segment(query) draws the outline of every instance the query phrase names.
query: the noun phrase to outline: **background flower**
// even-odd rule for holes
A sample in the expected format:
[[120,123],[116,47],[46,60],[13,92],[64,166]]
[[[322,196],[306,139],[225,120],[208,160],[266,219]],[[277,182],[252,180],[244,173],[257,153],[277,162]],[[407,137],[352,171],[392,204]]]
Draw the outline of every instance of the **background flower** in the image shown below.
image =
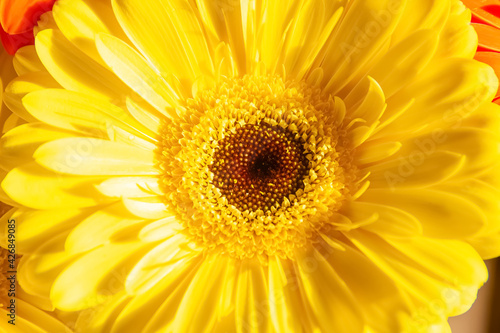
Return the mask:
[[[490,67],[472,60],[477,43],[468,12],[459,1],[245,2],[116,0],[112,2],[60,0],[35,29],[36,44],[18,50],[14,63],[19,76],[7,86],[4,101],[26,123],[6,133],[0,142],[1,167],[7,172],[1,185],[14,207],[1,220],[18,219],[18,247],[24,255],[18,272],[22,287],[68,311],[92,308],[79,319],[79,328],[93,331],[228,331],[447,332],[446,318],[468,310],[487,275],[483,259],[500,254],[496,166],[498,162],[498,107],[490,103],[499,83]],[[322,18],[310,25],[310,16]]]
[[34,43],[33,29],[42,14],[51,10],[55,0],[0,0],[0,21],[1,25],[0,34],[1,40],[4,47],[7,52],[12,55],[20,48]]
[[[475,58],[479,61],[489,64],[495,70],[497,77],[500,77],[500,1],[496,0],[485,1],[471,0],[463,0],[464,4],[472,10],[472,19],[473,25],[478,34],[479,40],[478,52],[476,53]],[[500,102],[500,89],[495,96],[497,105]]]

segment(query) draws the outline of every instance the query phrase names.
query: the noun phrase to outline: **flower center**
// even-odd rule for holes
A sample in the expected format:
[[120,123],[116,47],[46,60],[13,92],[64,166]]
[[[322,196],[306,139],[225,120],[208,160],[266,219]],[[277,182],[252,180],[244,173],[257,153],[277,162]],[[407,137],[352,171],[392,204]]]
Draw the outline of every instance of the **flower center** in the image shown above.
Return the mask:
[[303,82],[285,82],[277,76],[246,76],[242,78],[223,79],[212,87],[198,92],[195,98],[188,100],[178,119],[166,119],[161,127],[158,166],[162,172],[161,183],[167,205],[175,213],[185,232],[199,245],[209,251],[219,251],[240,258],[257,257],[264,261],[271,255],[292,258],[294,250],[313,241],[314,232],[332,222],[335,214],[351,191],[355,170],[351,163],[351,151],[344,147],[347,132],[339,127],[333,98],[322,95],[320,90],[312,88]]
[[287,132],[276,126],[270,126],[264,122],[256,125],[246,125],[237,129],[234,134],[229,135],[220,141],[214,155],[214,163],[208,168],[214,175],[213,182],[227,199],[229,203],[241,210],[247,210],[256,211],[260,209],[267,211],[273,206],[277,208],[281,205],[284,198],[304,187],[304,178],[307,173],[308,160],[306,159],[304,149],[300,141],[295,139],[293,133]]

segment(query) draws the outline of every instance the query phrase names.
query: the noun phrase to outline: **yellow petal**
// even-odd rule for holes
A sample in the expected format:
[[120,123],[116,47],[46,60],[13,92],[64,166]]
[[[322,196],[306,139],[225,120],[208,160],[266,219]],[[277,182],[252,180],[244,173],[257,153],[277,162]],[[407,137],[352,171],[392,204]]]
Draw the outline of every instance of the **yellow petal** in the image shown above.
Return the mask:
[[105,34],[99,34],[96,39],[96,45],[100,55],[106,63],[114,72],[124,82],[138,94],[163,114],[175,116],[175,112],[173,107],[177,105],[179,97],[166,80],[158,73],[153,70],[147,63],[145,59],[128,45],[119,39],[113,36]]
[[[481,212],[486,215],[485,223],[481,230],[477,231],[477,227],[474,231],[464,235],[466,239],[478,252],[482,258],[487,259],[500,255],[500,207],[498,203],[500,200],[500,192],[495,183],[490,180],[467,179],[465,180],[442,185],[437,189],[446,191],[450,193],[456,193],[476,206],[481,208]],[[495,167],[487,173],[497,175],[497,168]],[[462,219],[463,223],[467,223],[468,220]],[[457,229],[462,229],[462,226]]]
[[318,325],[318,331],[327,332],[329,331],[341,333],[346,332],[352,333],[356,332],[363,333],[363,321],[361,312],[357,303],[350,291],[332,267],[320,253],[316,249],[312,249],[306,252],[297,254],[297,267],[304,299],[311,310],[311,314]]
[[299,332],[302,328],[301,319],[303,310],[300,298],[295,290],[291,290],[293,284],[289,281],[291,273],[284,270],[284,260],[277,258],[270,258],[269,263],[269,303],[271,319],[275,329],[278,332]]
[[[221,295],[224,285],[220,282],[224,280],[225,275],[230,273],[231,267],[235,264],[233,260],[225,257],[218,257],[212,256],[204,260],[201,264],[184,296],[178,309],[173,324],[171,328],[173,332],[196,332],[205,333],[212,332],[212,328],[215,324],[217,319],[217,302]],[[191,318],[196,318],[199,320],[191,320]]]
[[15,201],[27,207],[38,209],[51,209],[64,207],[67,208],[90,207],[109,202],[109,199],[99,193],[94,186],[103,180],[101,178],[58,175],[32,162],[16,168],[9,172],[1,184],[4,191]]
[[402,296],[399,292],[393,280],[375,265],[371,260],[355,249],[350,246],[345,246],[345,251],[337,251],[329,256],[328,260],[331,264],[333,268],[347,285],[357,300],[369,325],[377,332],[401,332],[398,322],[398,318],[401,312],[408,312],[409,310]]
[[[22,299],[16,299],[16,312],[17,317],[15,322],[17,327],[19,328],[21,332],[37,332],[37,329],[40,333],[47,332],[51,332],[70,333],[73,331],[65,325],[54,316],[43,311]],[[7,332],[11,332],[10,328]],[[34,329],[34,327],[38,328]],[[18,320],[23,319],[25,320]]]
[[125,144],[131,146],[133,146],[140,149],[145,150],[153,151],[157,149],[157,146],[155,145],[156,139],[148,137],[147,136],[144,140],[141,134],[140,137],[133,134],[131,134],[129,130],[124,130],[118,126],[109,124],[107,131],[109,140],[119,143]]
[[98,33],[105,33],[113,35],[128,41],[128,39],[119,25],[109,4],[98,0],[58,0],[55,4],[52,10],[54,19],[64,36],[86,54],[96,61],[104,64],[97,51],[95,44],[95,38]]
[[108,300],[96,307],[86,310],[80,312],[75,325],[75,330],[84,332],[89,331],[95,333],[109,333],[118,316],[122,311],[122,310],[130,301],[131,297],[122,291],[118,293],[112,298]]
[[438,54],[449,57],[459,57],[472,58],[475,54],[478,42],[478,36],[473,27],[469,24],[471,21],[471,11],[461,2],[453,2],[451,4],[451,8],[450,15],[440,34],[440,42]]
[[492,259],[498,257],[500,250],[500,230],[495,232],[489,231],[478,234],[472,238],[466,240],[471,246],[473,246],[483,259]]
[[29,123],[15,128],[4,135],[0,140],[0,153],[3,157],[0,162],[0,166],[5,169],[9,170],[15,167],[32,161],[33,154],[40,145],[47,142],[58,139],[72,137],[72,133],[65,131],[58,130],[42,123]]
[[399,157],[398,159],[394,159],[371,166],[365,169],[370,172],[369,180],[371,184],[370,188],[388,188],[392,189],[404,187],[423,187],[441,183],[457,174],[465,164],[467,158],[460,154],[444,151],[436,151],[428,156],[420,151],[413,151],[410,156]]
[[150,223],[140,230],[139,238],[144,241],[150,242],[169,238],[173,235],[181,232],[184,228],[179,222],[175,216],[169,216]]
[[159,197],[155,196],[154,197],[134,198],[123,198],[123,202],[127,210],[131,213],[138,217],[148,219],[161,219],[171,215],[168,211],[163,199]]
[[213,65],[205,38],[197,18],[194,6],[189,0],[175,0],[164,2],[133,0],[113,0],[113,9],[118,20],[122,27],[141,52],[155,67],[161,75],[174,74],[185,86],[190,88],[195,79],[202,73],[213,73]]
[[[245,39],[243,28],[242,8],[246,3],[237,1],[232,3],[220,2],[205,0],[196,0],[200,13],[206,27],[211,33],[215,43],[221,41],[230,49],[227,51],[235,56],[225,60],[230,61],[234,59],[239,75],[245,75],[248,69],[247,66]],[[214,63],[219,64],[217,63],[214,58]]]
[[18,75],[21,76],[30,73],[35,72],[46,71],[37,54],[34,45],[29,45],[19,49],[16,53],[13,60],[13,64],[15,68]]
[[34,72],[36,73],[31,73],[15,78],[7,87],[4,94],[4,102],[15,114],[29,122],[34,122],[38,120],[28,112],[22,102],[23,98],[28,94],[34,91],[50,88],[60,88],[60,86],[48,72]]
[[126,290],[131,294],[141,294],[153,287],[168,275],[172,275],[170,278],[182,272],[184,267],[191,266],[196,261],[196,257],[198,253],[190,249],[187,245],[190,240],[181,234],[171,235],[171,238],[166,239],[149,251],[146,255],[141,258],[127,276],[125,283]]
[[82,253],[110,242],[111,237],[116,233],[125,228],[144,222],[144,220],[139,219],[132,215],[127,213],[121,202],[118,202],[95,212],[89,216],[80,219],[80,223],[73,228],[67,238],[65,244],[66,250],[71,253]]
[[106,196],[118,198],[125,197],[131,198],[151,196],[163,195],[158,183],[159,179],[156,177],[117,177],[115,178],[111,178],[106,180],[97,186],[97,189]]
[[[146,292],[142,293],[139,297],[134,297],[127,306],[123,309],[113,325],[113,329],[106,332],[118,333],[130,330],[137,332],[161,332],[161,329],[167,327],[171,324],[175,317],[177,309],[199,266],[200,261],[199,258],[190,265],[181,265],[178,269],[163,277]],[[137,313],[149,313],[149,316],[136,316]]]
[[355,161],[361,165],[374,163],[385,159],[392,156],[400,150],[403,145],[399,142],[382,142],[370,141],[363,144],[356,150],[355,157]]
[[460,129],[441,130],[437,129],[426,135],[418,136],[412,138],[408,140],[402,141],[403,146],[399,153],[392,158],[398,158],[403,157],[410,161],[413,155],[415,161],[422,153],[425,157],[430,156],[436,151],[448,151],[466,156],[467,162],[457,176],[463,178],[472,177],[493,165],[498,161],[498,153],[500,150],[500,137],[493,128],[489,131],[472,128],[458,128]]
[[[388,243],[373,234],[352,231],[349,237],[360,250],[396,282],[401,289],[407,291],[411,296],[410,300],[417,309],[427,306],[431,314],[444,317],[462,313],[468,309],[476,298],[477,289],[487,280],[487,271],[484,263],[476,252],[466,243],[453,240],[434,240],[418,237],[401,241],[392,240]],[[429,307],[429,302],[433,302],[432,308]]]
[[[285,64],[287,75],[300,79],[310,70],[312,64],[339,21],[343,12],[346,1],[336,1],[314,0],[312,1],[304,1],[289,31],[288,39],[282,54],[282,60]],[[311,18],[314,18],[315,22],[311,25]]]
[[453,58],[439,61],[430,66],[416,78],[413,82],[402,89],[389,100],[387,111],[389,115],[394,113],[394,106],[404,104],[414,100],[413,104],[404,113],[378,133],[377,137],[389,136],[393,138],[407,137],[420,130],[431,131],[435,129],[457,128],[463,125],[464,119],[471,115],[482,105],[491,101],[497,91],[498,81],[491,67],[469,59]]
[[392,37],[393,39],[393,43],[397,43],[412,33],[421,29],[433,29],[439,31],[442,29],[446,22],[450,12],[450,5],[453,1],[427,0],[423,0],[421,1],[406,1],[401,19]]
[[[58,89],[47,89],[33,92],[24,97],[22,101],[27,110],[36,118],[49,124],[57,127],[82,133],[89,136],[104,138],[108,138],[108,131],[111,126],[115,126],[145,139],[153,141],[156,134],[147,129],[133,118],[124,110],[104,100],[100,99],[81,93]],[[50,108],[46,106],[50,104]]]
[[[123,288],[122,281],[116,276],[117,272],[121,272],[125,274],[130,270],[136,260],[141,256],[145,246],[140,242],[131,242],[133,243],[109,244],[86,254],[64,269],[62,273],[58,275],[51,290],[50,297],[53,301],[55,306],[66,311],[75,311],[94,306],[102,302],[111,295],[118,292]],[[76,285],[79,288],[72,288]],[[69,294],[68,290],[73,290]]]
[[34,154],[35,160],[43,166],[60,173],[79,175],[113,175],[117,176],[126,175],[157,175],[158,171],[155,166],[155,159],[153,151],[148,151],[124,144],[100,139],[78,137],[61,139],[43,144]]
[[339,24],[326,44],[325,60],[321,65],[325,73],[327,80],[324,85],[326,90],[333,94],[337,94],[353,79],[365,72],[368,63],[380,58],[379,52],[394,31],[401,16],[405,1],[383,0],[374,0],[364,1],[356,0],[349,3],[349,7]]
[[15,114],[11,114],[5,121],[3,125],[2,133],[5,133],[18,126],[20,126],[27,123],[26,122],[26,121]]
[[[292,22],[292,18],[296,16],[299,9],[300,1],[286,1],[270,0],[262,6],[262,23],[259,22],[262,26],[257,39],[257,48],[261,60],[268,72],[273,73],[278,69],[280,55],[284,53],[283,50],[287,34]],[[266,20],[265,17],[274,18]]]
[[386,108],[385,97],[384,92],[378,82],[370,77],[364,80],[357,86],[350,93],[344,100],[350,119],[355,119],[359,118],[365,121],[363,124],[367,126],[371,126],[381,118]]
[[394,191],[385,189],[375,190],[370,188],[360,200],[381,204],[389,205],[406,212],[417,218],[422,227],[422,231],[425,236],[440,238],[458,239],[471,236],[478,232],[487,222],[485,214],[481,211],[480,207],[456,194],[452,192],[448,192],[425,189],[398,190]]
[[160,121],[161,114],[155,114],[149,110],[148,110],[142,105],[136,102],[129,98],[127,98],[126,103],[127,109],[132,117],[134,117],[136,120],[154,133],[159,133]]
[[403,209],[398,208],[393,206],[392,202],[389,200],[380,200],[384,203],[375,203],[357,201],[351,202],[347,206],[342,208],[342,214],[349,218],[354,223],[368,219],[374,215],[377,217],[373,222],[362,226],[363,229],[369,230],[377,234],[400,237],[407,237],[420,234],[422,233],[422,228],[419,220]]
[[51,239],[63,232],[69,230],[74,227],[92,211],[81,209],[69,209],[47,210],[35,210],[20,208],[10,217],[16,220],[16,248],[19,253],[33,253],[42,244],[48,239]]
[[22,258],[18,267],[18,274],[19,282],[25,291],[31,294],[44,298],[48,298],[53,284],[56,278],[66,266],[74,261],[79,256],[71,255],[64,251],[63,246],[67,233],[63,233],[55,237],[44,242],[34,253]]
[[46,311],[54,311],[55,309],[49,298],[41,297],[29,294],[21,288],[15,292],[18,294],[18,298],[23,300],[33,305],[39,309]]
[[238,274],[235,305],[236,325],[236,332],[241,333],[245,332],[254,333],[262,332],[265,333],[271,332],[269,313],[269,306],[266,304],[269,297],[266,277],[263,268],[259,262],[252,262],[248,261],[242,263]]
[[65,89],[85,93],[110,100],[118,100],[131,93],[129,88],[124,85],[114,74],[87,55],[72,44],[57,30],[48,29],[38,33],[35,42],[36,49],[41,61],[48,71]]
[[378,63],[369,71],[369,75],[378,81],[388,99],[402,88],[413,80],[425,67],[431,60],[435,52],[439,40],[437,31],[433,30],[418,30],[390,49]]

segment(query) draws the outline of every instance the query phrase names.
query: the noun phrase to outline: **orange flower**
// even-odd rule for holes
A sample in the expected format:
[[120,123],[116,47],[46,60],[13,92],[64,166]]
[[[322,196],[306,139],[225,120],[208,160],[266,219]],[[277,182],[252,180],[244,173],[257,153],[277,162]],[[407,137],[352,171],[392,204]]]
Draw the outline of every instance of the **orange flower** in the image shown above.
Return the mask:
[[8,53],[12,55],[21,47],[34,43],[33,28],[42,14],[51,10],[55,0],[0,0],[0,21],[1,25],[0,34],[1,42]]
[[[475,59],[488,64],[493,67],[493,68],[500,79],[500,0],[461,0],[465,5],[471,9],[472,13],[472,24],[478,34],[479,43]],[[500,104],[500,88],[496,96],[495,102]]]

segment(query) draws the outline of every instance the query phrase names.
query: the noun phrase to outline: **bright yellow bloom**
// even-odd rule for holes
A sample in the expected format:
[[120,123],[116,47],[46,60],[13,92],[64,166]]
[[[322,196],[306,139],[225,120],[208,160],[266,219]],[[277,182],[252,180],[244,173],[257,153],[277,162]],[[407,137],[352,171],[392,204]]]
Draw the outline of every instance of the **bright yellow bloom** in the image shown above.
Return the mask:
[[51,300],[57,308],[69,311],[86,309],[77,326],[85,332],[448,332],[447,318],[467,311],[488,275],[482,259],[500,255],[500,199],[496,169],[499,161],[499,107],[490,103],[499,85],[491,67],[472,60],[478,42],[467,11],[459,1],[375,0],[330,1],[164,0],[112,0],[59,0],[38,26],[35,46],[19,50],[14,61],[19,75],[6,89],[5,101],[12,111],[29,123],[12,129],[0,141],[1,166],[7,173],[0,186],[17,208],[3,217],[18,220],[17,245],[24,255],[19,270],[19,282],[28,292]]

